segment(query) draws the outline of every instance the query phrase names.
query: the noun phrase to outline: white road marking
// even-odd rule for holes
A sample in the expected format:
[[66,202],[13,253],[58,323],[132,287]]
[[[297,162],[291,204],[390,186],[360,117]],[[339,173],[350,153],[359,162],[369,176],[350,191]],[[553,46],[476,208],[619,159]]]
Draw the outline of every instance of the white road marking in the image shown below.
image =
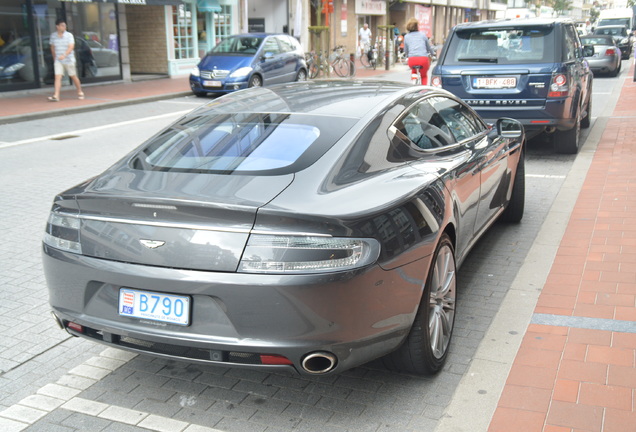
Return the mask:
[[72,135],[79,135],[107,129],[130,125],[147,121],[151,121],[160,119],[180,116],[191,112],[191,110],[185,110],[172,113],[168,113],[154,116],[131,120],[99,126],[71,131],[68,131],[50,135],[33,138],[12,142],[4,142],[0,143],[0,149],[10,147],[26,144],[53,139],[57,137]]

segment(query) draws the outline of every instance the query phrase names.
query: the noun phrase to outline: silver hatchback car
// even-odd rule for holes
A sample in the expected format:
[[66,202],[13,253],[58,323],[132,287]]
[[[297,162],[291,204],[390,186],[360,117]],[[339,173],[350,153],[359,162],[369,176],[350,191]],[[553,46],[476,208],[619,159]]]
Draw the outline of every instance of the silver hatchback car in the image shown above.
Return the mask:
[[294,370],[304,374],[336,373],[383,356],[391,368],[414,373],[433,373],[440,370],[447,356],[456,312],[456,270],[474,244],[497,218],[518,223],[524,210],[524,129],[517,120],[500,119],[492,130],[468,106],[444,90],[384,82],[320,81],[244,90],[217,99],[176,121],[103,173],[56,196],[49,218],[43,243],[43,261],[53,312],[59,325],[73,335],[136,352],[219,365]]

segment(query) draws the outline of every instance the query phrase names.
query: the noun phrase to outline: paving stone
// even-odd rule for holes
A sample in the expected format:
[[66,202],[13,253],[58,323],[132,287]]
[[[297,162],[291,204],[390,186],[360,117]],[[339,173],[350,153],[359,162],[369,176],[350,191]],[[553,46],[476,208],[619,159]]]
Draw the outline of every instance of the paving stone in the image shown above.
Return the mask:
[[149,415],[138,424],[138,426],[147,428],[155,431],[162,432],[180,432],[184,430],[188,425],[188,423],[171,419],[169,418],[153,415]]
[[64,403],[64,400],[59,399],[43,395],[30,395],[19,402],[20,405],[38,409],[43,411],[50,412]]
[[0,417],[0,429],[4,432],[20,432],[26,429],[30,425],[27,423],[21,422],[5,418]]
[[36,421],[45,416],[47,412],[42,410],[20,405],[14,405],[0,412],[0,417],[1,417],[26,423],[31,424],[35,423]]
[[100,368],[102,367],[95,367],[88,364],[84,363],[70,370],[69,374],[73,375],[77,375],[83,377],[93,379],[98,381],[105,377],[112,372],[111,370]]
[[69,400],[81,392],[79,390],[68,387],[55,384],[48,384],[38,390],[37,393],[48,396],[64,400]]
[[128,424],[136,425],[142,420],[148,416],[148,413],[143,412],[121,407],[111,405],[99,414],[98,417],[114,421],[116,421]]
[[98,415],[107,409],[110,405],[106,404],[81,398],[75,397],[64,404],[62,408],[72,411],[94,416]]

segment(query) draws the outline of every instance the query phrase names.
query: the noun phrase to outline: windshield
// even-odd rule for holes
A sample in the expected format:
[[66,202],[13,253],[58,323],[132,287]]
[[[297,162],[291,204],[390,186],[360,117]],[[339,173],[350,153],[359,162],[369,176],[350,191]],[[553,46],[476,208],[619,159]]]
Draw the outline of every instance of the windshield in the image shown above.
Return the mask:
[[595,30],[594,34],[601,35],[622,36],[627,36],[627,31],[625,27],[614,27],[600,28],[600,27]]
[[277,174],[294,172],[312,163],[337,141],[351,126],[352,120],[327,117],[302,116],[285,113],[233,113],[213,115],[197,115],[187,118],[167,129],[151,140],[132,160],[132,165],[135,169],[197,173],[237,174]]
[[552,27],[542,26],[527,27],[500,29],[475,29],[458,31],[452,38],[448,53],[444,63],[450,65],[459,65],[469,63],[511,64],[528,63],[545,63],[554,61],[555,56],[554,51],[555,46]]
[[216,46],[212,49],[211,53],[220,54],[255,54],[263,41],[263,37],[245,36],[237,36],[235,37],[231,37],[223,40]]
[[630,19],[628,18],[606,18],[599,20],[598,25],[598,26],[617,25],[629,27],[630,25]]

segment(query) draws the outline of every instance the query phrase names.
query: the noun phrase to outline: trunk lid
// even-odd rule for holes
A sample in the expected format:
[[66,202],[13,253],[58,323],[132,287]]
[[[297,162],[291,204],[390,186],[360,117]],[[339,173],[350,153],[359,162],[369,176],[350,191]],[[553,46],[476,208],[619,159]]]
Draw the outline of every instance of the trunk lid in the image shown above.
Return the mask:
[[277,176],[252,176],[138,171],[131,170],[106,173],[89,183],[83,191],[75,196],[82,222],[80,236],[83,255],[116,261],[154,266],[186,269],[231,272],[236,270],[259,207],[270,201],[290,184],[293,178],[292,174]]

